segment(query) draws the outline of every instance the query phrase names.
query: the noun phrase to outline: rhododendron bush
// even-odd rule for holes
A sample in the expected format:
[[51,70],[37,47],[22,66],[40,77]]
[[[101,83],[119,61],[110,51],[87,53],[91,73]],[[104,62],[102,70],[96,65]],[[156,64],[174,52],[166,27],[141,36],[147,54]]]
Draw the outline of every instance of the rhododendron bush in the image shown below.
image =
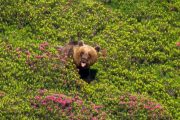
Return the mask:
[[[1,0],[0,3],[0,119],[5,120],[9,119],[26,120],[52,119],[97,120],[123,120],[127,119],[132,120],[139,119],[143,120],[166,119],[179,119],[179,97],[180,75],[180,42],[179,35],[180,31],[179,26],[180,7],[179,0],[118,0],[39,0]],[[79,71],[74,64],[72,59],[62,52],[62,46],[73,40],[74,41],[82,40],[88,45],[93,46],[98,45],[101,47],[98,60],[89,71]],[[86,73],[90,73],[89,80],[84,77]]]
[[71,119],[76,120],[80,119],[87,120],[104,120],[106,117],[106,113],[101,110],[104,107],[100,105],[95,105],[94,103],[90,102],[86,102],[79,98],[77,95],[73,97],[69,97],[63,94],[55,93],[48,93],[46,90],[42,89],[41,89],[37,95],[32,99],[30,101],[32,106],[37,114],[38,115],[43,114],[41,115],[46,115],[41,117],[44,118],[50,119],[52,115],[54,119],[59,119],[57,118],[66,119]]
[[150,98],[138,95],[124,94],[125,95],[121,95],[119,99],[119,108],[117,108],[121,111],[126,111],[126,114],[127,112],[129,118],[132,119],[137,118],[137,119],[143,116],[147,119],[171,119],[168,115],[166,109],[161,105],[153,100],[150,99]]

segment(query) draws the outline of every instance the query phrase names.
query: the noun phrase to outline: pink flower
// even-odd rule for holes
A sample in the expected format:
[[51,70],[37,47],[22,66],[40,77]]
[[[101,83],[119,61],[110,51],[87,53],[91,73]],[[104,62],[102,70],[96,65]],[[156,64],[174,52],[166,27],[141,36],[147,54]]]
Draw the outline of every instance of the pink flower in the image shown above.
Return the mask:
[[146,105],[144,105],[145,110],[146,109],[150,109],[150,106]]
[[178,47],[180,47],[180,42],[177,42],[176,45]]
[[129,103],[129,107],[135,107],[137,104],[137,102],[135,101],[130,101]]
[[21,56],[21,52],[22,53],[21,49],[19,47],[17,48],[16,49],[16,50],[18,58],[22,57]]
[[5,93],[0,93],[0,97],[6,96],[5,95]]
[[62,58],[61,60],[60,58],[61,62],[65,63],[66,61],[66,59]]
[[37,108],[37,106],[35,105],[33,105],[33,108]]
[[24,52],[27,54],[25,55],[31,55],[30,51],[28,50]]
[[46,89],[40,89],[39,92],[40,95],[44,95],[44,93],[48,90]]
[[98,120],[97,117],[94,117],[90,120]]
[[151,107],[153,108],[148,109],[152,111],[156,108]]
[[45,51],[45,47],[47,47],[49,45],[48,42],[44,42],[39,45],[39,49],[43,51],[44,49]]
[[47,103],[44,99],[41,103],[43,105],[47,105]]
[[53,96],[55,96],[59,98],[63,98],[67,97],[63,94],[53,94]]
[[45,56],[40,55],[36,55],[38,56],[34,56],[36,57],[34,58],[41,59]]
[[17,52],[21,51],[19,47],[17,49],[16,47],[16,52]]
[[120,101],[119,104],[123,104],[121,105],[126,104],[127,104],[127,102]]
[[72,112],[70,115],[71,119],[74,115]]
[[37,100],[41,100],[41,97],[39,96],[35,96],[36,101]]
[[129,97],[131,101],[136,101],[137,99],[137,97],[132,95]]
[[79,100],[79,96],[77,94],[74,98],[75,100]]
[[68,107],[68,111],[71,111],[72,109],[72,107]]
[[152,106],[153,105],[156,103],[149,101],[148,100],[147,104]]
[[48,111],[52,111],[53,109],[52,108],[48,106],[48,108],[47,106]]
[[20,52],[18,55],[18,58],[22,57],[21,56]]
[[62,46],[58,46],[57,49],[58,52],[60,52],[64,49],[63,48]]
[[26,53],[27,56],[27,59],[29,59],[31,54],[28,50],[24,52]]
[[59,97],[54,101],[56,102],[60,104],[61,104],[62,100],[62,99],[63,98]]
[[120,96],[120,100],[124,100],[125,96]]
[[60,108],[56,105],[55,108],[58,109]]
[[160,104],[158,104],[153,108],[157,109],[161,109],[162,108]]
[[48,46],[50,44],[48,42],[44,42],[43,44],[44,46]]
[[68,104],[72,103],[72,100],[70,99],[66,99],[66,103]]
[[56,99],[56,97],[54,96],[46,96],[46,98],[44,99],[55,101]]
[[98,109],[103,108],[103,106],[99,105],[94,105],[93,107],[94,109]]
[[62,100],[60,104],[64,107],[66,106],[66,101],[64,101]]
[[42,51],[46,49],[42,46],[39,46],[39,49]]
[[49,57],[51,57],[51,53],[50,52],[46,52],[45,55]]
[[83,101],[81,100],[76,100],[76,102],[79,106],[82,105]]

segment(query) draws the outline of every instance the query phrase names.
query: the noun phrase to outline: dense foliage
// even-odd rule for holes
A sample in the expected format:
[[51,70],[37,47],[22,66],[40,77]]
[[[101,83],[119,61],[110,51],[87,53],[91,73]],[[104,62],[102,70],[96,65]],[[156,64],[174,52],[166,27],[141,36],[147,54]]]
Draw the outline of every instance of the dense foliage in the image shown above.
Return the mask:
[[[180,108],[179,104],[180,72],[180,0],[83,0],[0,0],[0,119],[54,119],[90,119],[94,120],[99,119],[163,119],[179,119]],[[89,83],[79,77],[78,71],[70,58],[68,58],[61,53],[61,49],[57,49],[57,46],[63,45],[70,40],[84,40],[86,44],[93,45],[98,44],[101,48],[100,56],[98,62],[91,67],[93,70],[97,71],[95,78]],[[42,90],[47,91],[41,94]]]

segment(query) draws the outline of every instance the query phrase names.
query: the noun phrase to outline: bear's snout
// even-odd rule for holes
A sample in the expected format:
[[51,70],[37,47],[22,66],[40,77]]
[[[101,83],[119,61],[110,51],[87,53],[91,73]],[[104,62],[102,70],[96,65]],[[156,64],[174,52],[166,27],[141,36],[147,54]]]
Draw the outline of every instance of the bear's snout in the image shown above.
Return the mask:
[[88,59],[82,58],[80,62],[81,67],[84,68],[88,66]]

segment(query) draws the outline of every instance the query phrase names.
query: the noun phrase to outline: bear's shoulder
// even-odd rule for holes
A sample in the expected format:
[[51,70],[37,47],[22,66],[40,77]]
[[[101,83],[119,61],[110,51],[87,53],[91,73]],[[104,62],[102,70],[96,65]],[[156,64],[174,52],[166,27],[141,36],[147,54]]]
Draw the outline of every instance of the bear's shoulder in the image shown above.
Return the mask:
[[81,46],[84,46],[84,43],[83,42],[75,41],[71,41],[63,47],[62,52],[64,54],[65,54],[70,57],[73,56],[74,52],[78,50]]

